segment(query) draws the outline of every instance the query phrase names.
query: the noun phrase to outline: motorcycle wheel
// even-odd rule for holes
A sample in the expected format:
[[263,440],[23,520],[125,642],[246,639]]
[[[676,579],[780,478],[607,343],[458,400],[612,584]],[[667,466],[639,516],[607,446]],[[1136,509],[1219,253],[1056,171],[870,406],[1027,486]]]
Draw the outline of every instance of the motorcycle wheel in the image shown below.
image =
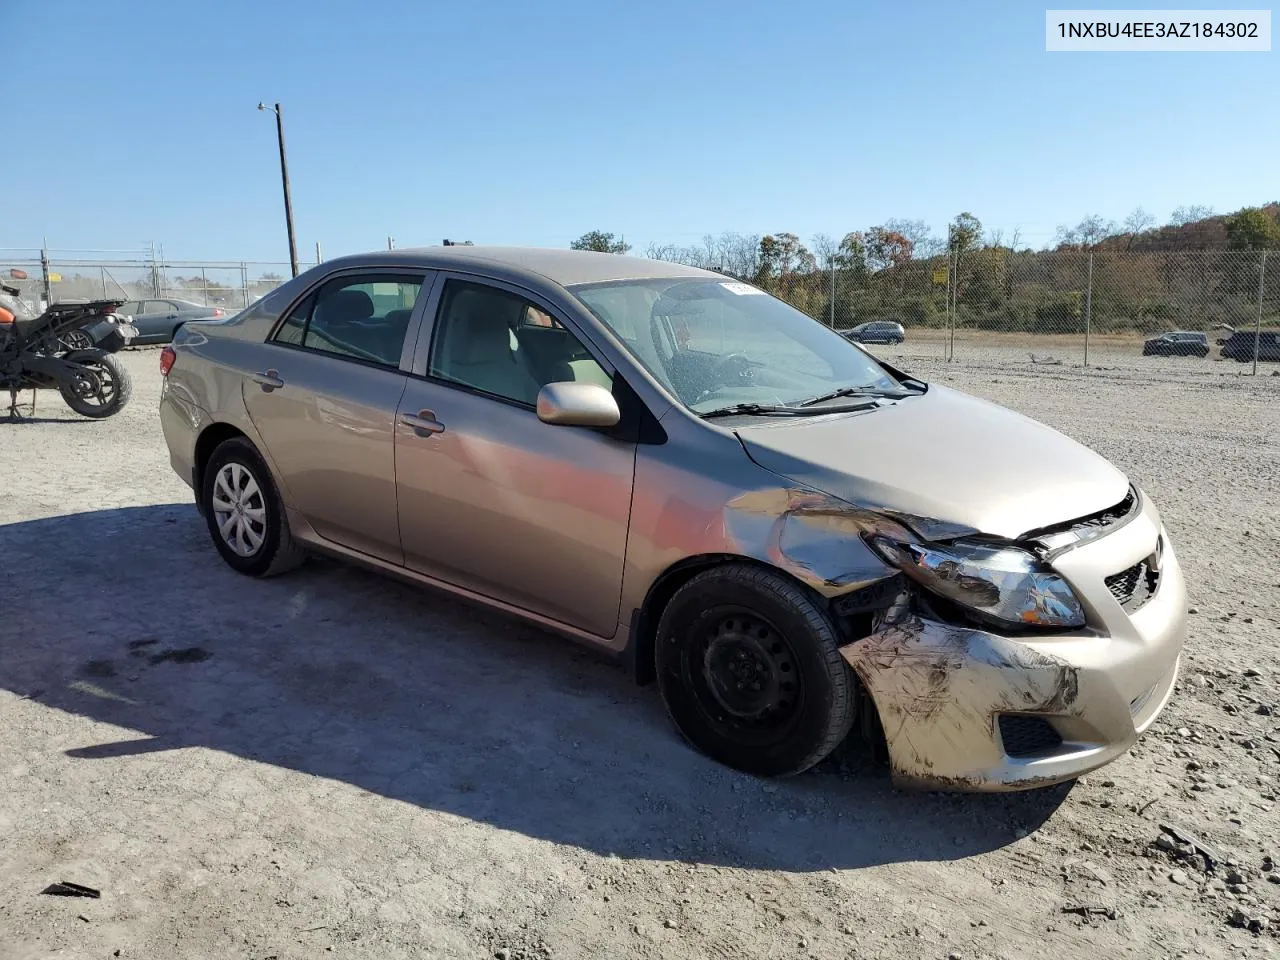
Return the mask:
[[69,350],[83,350],[92,349],[95,345],[93,340],[84,330],[78,329],[70,332],[61,337],[62,342],[66,345]]
[[86,369],[86,374],[77,374],[73,380],[58,384],[64,402],[76,413],[92,419],[102,419],[116,414],[127,404],[132,392],[132,382],[129,374],[116,357],[108,354],[96,354],[91,356],[77,357],[73,355],[66,358]]

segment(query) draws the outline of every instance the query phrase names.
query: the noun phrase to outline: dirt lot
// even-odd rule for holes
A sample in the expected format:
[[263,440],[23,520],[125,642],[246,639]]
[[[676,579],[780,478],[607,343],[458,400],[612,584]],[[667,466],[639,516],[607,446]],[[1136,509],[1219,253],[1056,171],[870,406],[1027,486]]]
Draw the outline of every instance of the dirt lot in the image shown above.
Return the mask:
[[[40,394],[39,422],[0,425],[0,558],[0,891],[0,958],[126,958],[691,957],[949,958],[1254,956],[1280,954],[1280,857],[1280,376],[1242,377],[1235,363],[1138,358],[1089,371],[1031,364],[1021,350],[966,346],[963,365],[924,359],[904,345],[912,370],[996,400],[1056,426],[1122,465],[1156,498],[1172,531],[1194,603],[1184,674],[1168,712],[1132,754],[1067,789],[990,797],[898,794],[855,744],[804,777],[771,784],[727,771],[691,753],[671,730],[653,689],[636,689],[617,669],[536,630],[333,563],[315,562],[287,577],[260,583],[234,575],[216,557],[186,489],[170,471],[155,415],[159,379],[154,349],[129,354],[136,397],[124,415],[98,424],[73,417],[54,395]],[[66,879],[102,890],[100,900],[40,895],[46,885]],[[1221,859],[1213,872],[1160,825],[1193,835]]]

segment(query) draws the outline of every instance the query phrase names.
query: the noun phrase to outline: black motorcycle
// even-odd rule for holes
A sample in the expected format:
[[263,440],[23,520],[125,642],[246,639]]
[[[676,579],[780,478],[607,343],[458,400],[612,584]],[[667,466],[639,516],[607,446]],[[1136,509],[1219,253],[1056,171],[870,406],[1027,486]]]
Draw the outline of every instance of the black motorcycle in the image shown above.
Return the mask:
[[[14,287],[1,286],[0,303],[0,331],[0,391],[8,390],[10,396],[9,417],[20,419],[17,400],[19,391],[56,388],[70,409],[85,417],[99,419],[115,415],[127,404],[133,388],[129,374],[113,354],[130,341],[137,332],[126,319],[115,314],[125,300],[98,300],[80,303],[56,303],[32,319]],[[115,328],[92,349],[75,349],[63,339],[88,324],[106,320]],[[34,415],[34,395],[29,408]]]

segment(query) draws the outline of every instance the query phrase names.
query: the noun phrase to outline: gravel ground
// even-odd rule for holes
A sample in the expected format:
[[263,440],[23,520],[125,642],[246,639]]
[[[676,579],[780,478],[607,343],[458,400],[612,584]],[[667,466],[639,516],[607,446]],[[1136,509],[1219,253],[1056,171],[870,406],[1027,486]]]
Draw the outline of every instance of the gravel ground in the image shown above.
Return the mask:
[[[896,352],[913,371],[1012,406],[1085,442],[1126,469],[1158,500],[1186,570],[1193,607],[1185,671],[1168,711],[1130,755],[1068,788],[992,797],[897,793],[856,744],[801,778],[768,784],[694,756],[670,729],[653,689],[636,689],[616,668],[537,630],[328,561],[266,583],[237,577],[218,560],[185,488],[171,472],[156,418],[157,351],[133,351],[134,404],[108,422],[82,421],[42,392],[35,423],[0,423],[0,554],[8,568],[0,588],[0,957],[446,957],[569,958],[1243,956],[1280,954],[1280,874],[1266,857],[1280,858],[1280,377],[1242,377],[1239,365],[1197,360],[1122,358],[1100,368],[1030,364],[1024,351],[967,348],[957,365],[913,354],[909,343]],[[100,900],[39,895],[47,884],[65,879],[101,889]],[[1222,859],[1214,869],[1161,825],[1195,836]]]

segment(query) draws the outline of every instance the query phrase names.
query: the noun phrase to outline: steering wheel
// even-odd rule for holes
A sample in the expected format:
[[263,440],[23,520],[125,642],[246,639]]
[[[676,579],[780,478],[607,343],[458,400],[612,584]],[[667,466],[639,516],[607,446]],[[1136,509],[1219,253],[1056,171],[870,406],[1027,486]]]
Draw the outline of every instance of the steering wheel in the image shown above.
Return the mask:
[[711,379],[718,384],[730,382],[737,378],[747,378],[750,368],[761,365],[756,361],[751,360],[744,352],[737,351],[726,355],[718,360],[708,372]]

